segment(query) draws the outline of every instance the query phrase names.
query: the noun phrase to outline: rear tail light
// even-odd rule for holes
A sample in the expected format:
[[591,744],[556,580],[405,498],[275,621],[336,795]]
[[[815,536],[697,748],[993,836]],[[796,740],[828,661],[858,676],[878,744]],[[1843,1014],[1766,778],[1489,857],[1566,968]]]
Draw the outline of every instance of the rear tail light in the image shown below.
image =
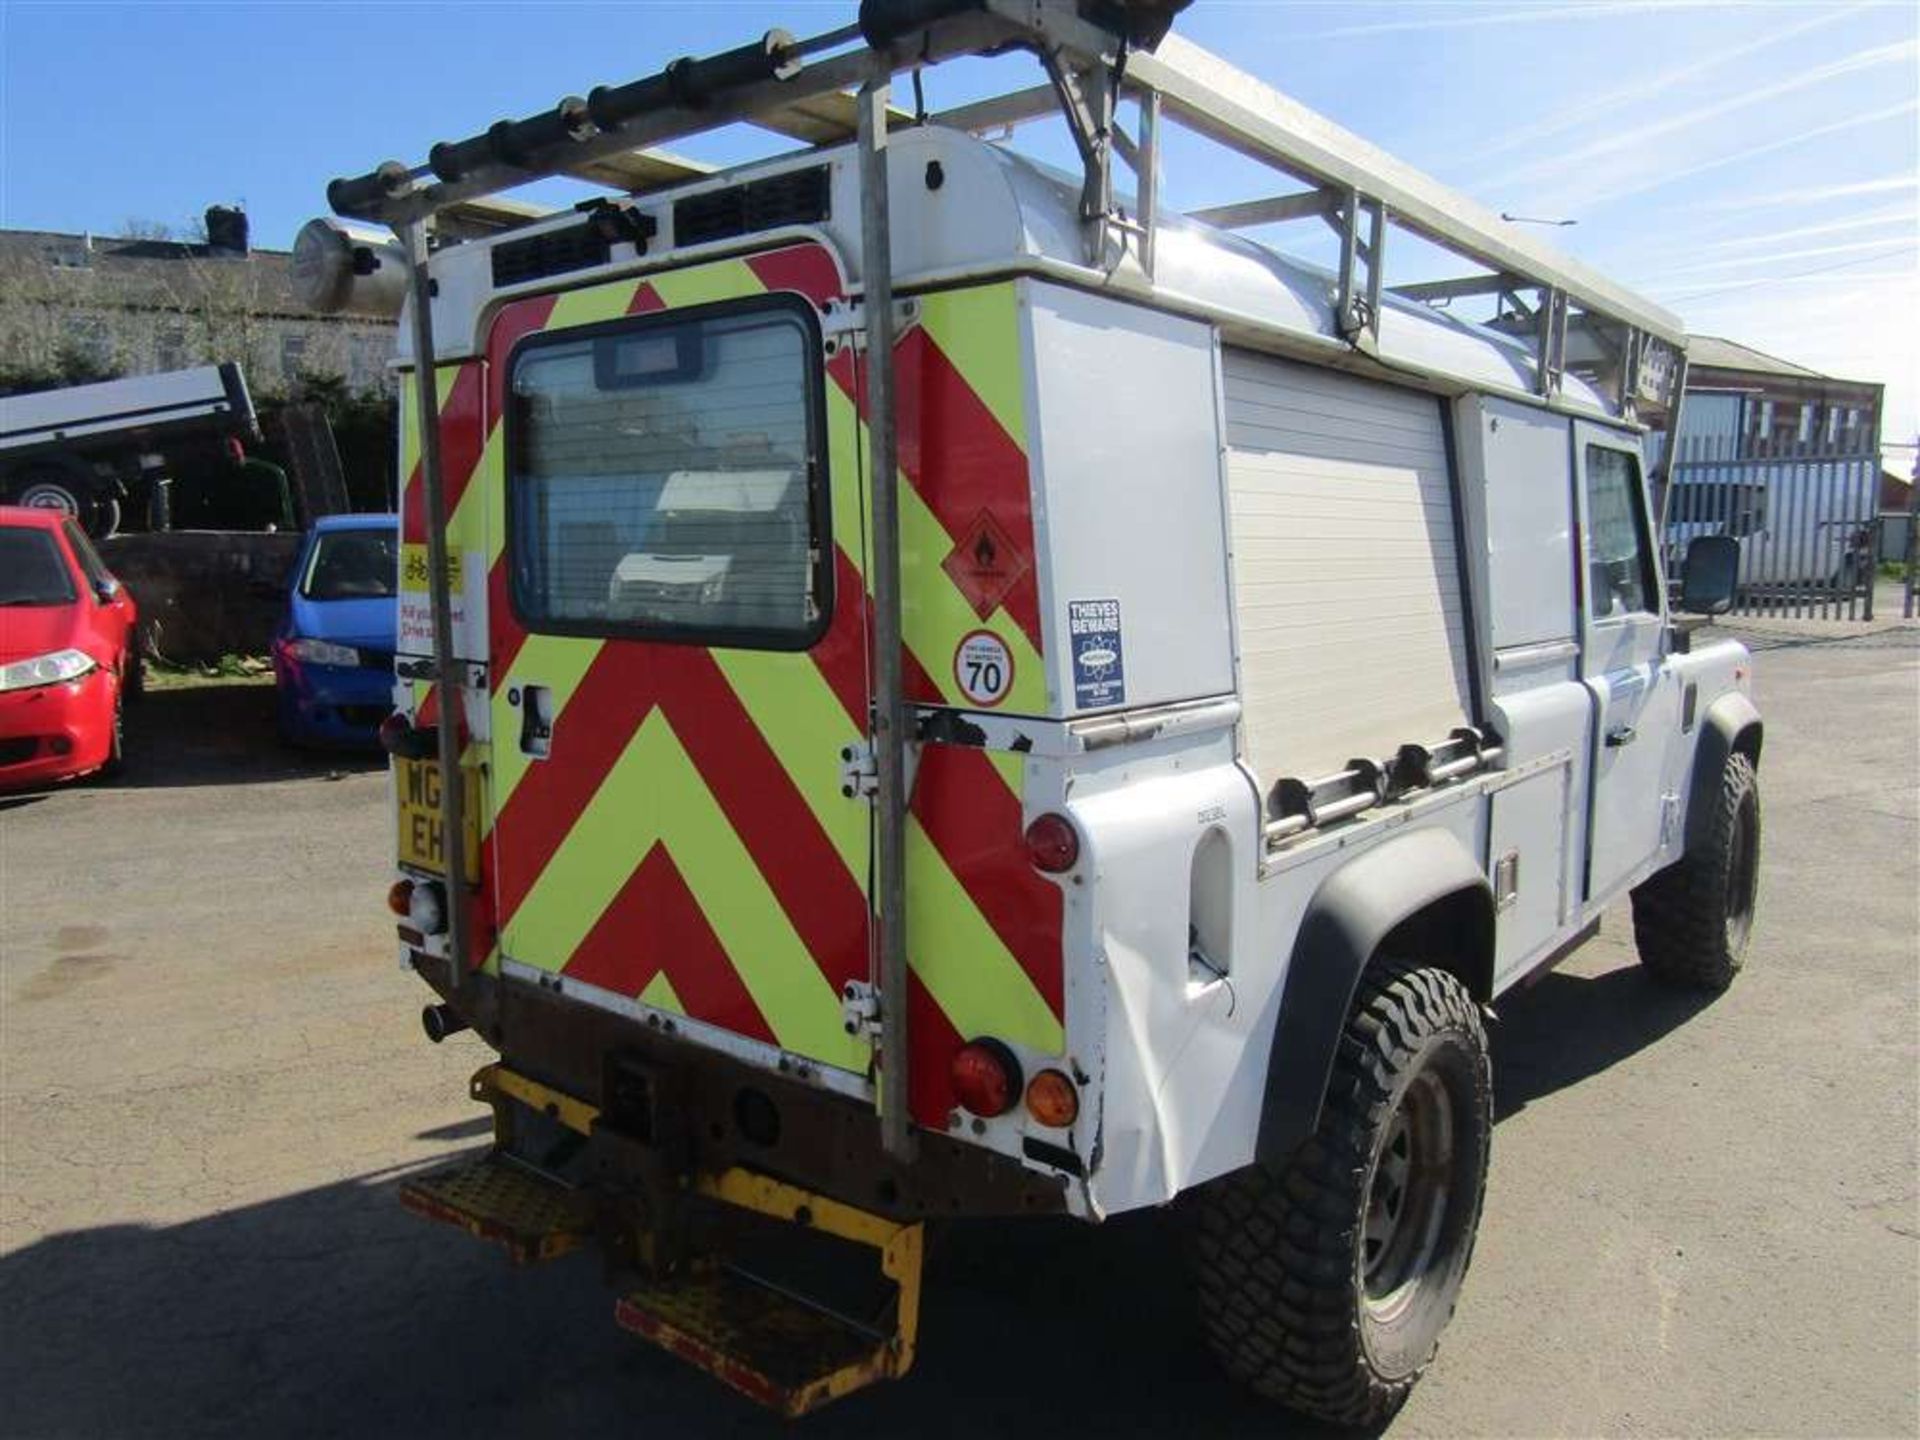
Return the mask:
[[1047,1069],[1036,1074],[1026,1089],[1025,1100],[1029,1114],[1039,1123],[1052,1128],[1065,1129],[1072,1125],[1078,1114],[1078,1092],[1069,1078],[1059,1070]]
[[1071,822],[1059,814],[1049,812],[1036,818],[1026,829],[1025,842],[1031,863],[1044,873],[1057,874],[1070,870],[1078,862],[1080,845],[1078,834]]
[[1000,1116],[1012,1108],[1021,1092],[1021,1071],[1017,1058],[1005,1044],[997,1040],[986,1038],[972,1041],[955,1054],[951,1067],[951,1078],[956,1096],[963,1107],[975,1115],[987,1118]]
[[409,879],[400,879],[390,887],[387,898],[388,909],[397,916],[406,917],[410,915],[411,903],[415,882]]
[[431,758],[437,751],[437,730],[431,727],[416,727],[406,714],[396,711],[381,722],[377,732],[379,743],[388,753],[402,758],[417,759]]

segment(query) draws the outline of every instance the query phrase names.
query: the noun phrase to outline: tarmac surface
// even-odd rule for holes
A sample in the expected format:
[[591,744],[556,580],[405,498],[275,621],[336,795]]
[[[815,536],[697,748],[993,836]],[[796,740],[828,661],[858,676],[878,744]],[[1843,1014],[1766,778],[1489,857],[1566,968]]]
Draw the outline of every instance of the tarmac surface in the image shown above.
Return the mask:
[[[136,716],[127,778],[0,801],[0,1432],[9,1437],[620,1434],[727,1435],[782,1429],[745,1402],[611,1325],[612,1297],[590,1259],[513,1272],[495,1250],[398,1210],[397,1177],[485,1139],[484,1113],[465,1099],[465,1079],[490,1053],[468,1035],[431,1048],[417,1026],[426,991],[391,959],[386,777],[371,761],[294,758],[274,748],[263,688],[155,692]],[[1913,1435],[1920,1430],[1920,1159],[1916,1153],[1916,1039],[1920,1012],[1920,629],[1772,624],[1753,634],[1768,737],[1761,771],[1767,832],[1757,937],[1745,975],[1712,1003],[1659,991],[1638,973],[1623,910],[1564,968],[1502,1004],[1492,1030],[1499,1119],[1480,1242],[1455,1324],[1391,1435]],[[1055,1221],[957,1228],[930,1274],[920,1358],[909,1379],[847,1399],[804,1424],[805,1435],[1317,1434],[1238,1391],[1214,1372],[1189,1323],[1175,1216],[1147,1213],[1096,1228]]]

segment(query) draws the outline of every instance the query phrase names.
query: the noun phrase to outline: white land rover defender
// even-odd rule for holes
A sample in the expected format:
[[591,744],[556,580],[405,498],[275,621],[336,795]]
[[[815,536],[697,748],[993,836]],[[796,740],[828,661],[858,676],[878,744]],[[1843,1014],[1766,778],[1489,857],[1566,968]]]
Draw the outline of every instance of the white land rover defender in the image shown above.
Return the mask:
[[[1492,1126],[1487,1007],[1592,935],[1608,905],[1631,894],[1641,959],[1659,981],[1718,990],[1741,968],[1756,896],[1760,730],[1742,647],[1703,639],[1671,614],[1641,442],[1674,422],[1685,364],[1679,321],[1166,31],[1178,7],[1057,0],[867,0],[856,25],[804,40],[784,32],[435,147],[429,161],[334,182],[333,207],[396,238],[313,221],[299,267],[320,303],[387,294],[403,318],[407,421],[395,757],[400,955],[438,994],[425,1019],[435,1040],[469,1027],[500,1055],[473,1082],[497,1118],[490,1151],[405,1186],[405,1203],[538,1259],[597,1244],[623,1284],[616,1320],[790,1414],[909,1368],[917,1331],[922,1225],[951,1214],[1105,1216],[1179,1200],[1190,1218],[1206,1334],[1232,1374],[1305,1413],[1358,1424],[1390,1414],[1432,1358],[1471,1257]],[[1268,166],[1277,193],[1186,215],[1161,203],[1159,146],[1173,124]],[[1041,83],[940,113],[890,103],[892,78],[961,55],[1039,56]],[[827,1300],[767,1266],[762,1227],[878,1251],[873,1296]],[[780,133],[804,148],[717,172],[651,146],[732,123]],[[1070,177],[984,138],[1041,115],[1064,116],[1084,165]],[[1688,555],[1684,605],[1723,610],[1734,590],[1729,537],[1705,536]],[[1336,234],[1339,267],[1321,270],[1234,232],[1287,221]],[[558,213],[496,200],[501,189],[564,173],[609,193]],[[1455,277],[1396,281],[1386,268],[1404,232],[1459,259]]]

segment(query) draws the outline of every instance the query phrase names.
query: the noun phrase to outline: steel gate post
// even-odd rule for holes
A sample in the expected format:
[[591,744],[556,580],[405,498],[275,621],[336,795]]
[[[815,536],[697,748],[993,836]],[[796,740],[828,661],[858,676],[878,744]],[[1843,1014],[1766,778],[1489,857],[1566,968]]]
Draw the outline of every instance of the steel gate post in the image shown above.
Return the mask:
[[889,213],[887,127],[891,67],[879,56],[858,95],[857,137],[862,215],[862,284],[867,336],[866,367],[871,491],[874,684],[873,747],[876,765],[874,915],[879,934],[881,1142],[888,1154],[903,1163],[912,1159],[915,1146],[908,1111],[908,963],[906,943],[904,706],[893,350],[894,336]]
[[435,682],[441,699],[437,733],[444,857],[447,865],[449,992],[457,996],[466,990],[469,918],[466,901],[465,784],[459,765],[461,731],[464,725],[463,678],[453,647],[437,387],[426,226],[422,219],[410,219],[394,227],[406,253],[411,291],[411,321],[429,574],[427,583],[432,620]]

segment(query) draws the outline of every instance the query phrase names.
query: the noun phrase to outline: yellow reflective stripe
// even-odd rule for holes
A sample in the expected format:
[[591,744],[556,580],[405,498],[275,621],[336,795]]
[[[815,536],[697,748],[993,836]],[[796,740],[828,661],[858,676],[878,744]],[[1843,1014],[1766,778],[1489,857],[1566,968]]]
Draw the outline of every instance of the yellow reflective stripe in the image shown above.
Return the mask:
[[645,985],[638,998],[641,1003],[663,1010],[684,1015],[686,1011],[664,971],[660,971]]
[[677,309],[762,293],[765,288],[759,278],[743,260],[729,260],[684,270],[658,272],[646,278],[668,309]]
[[557,969],[571,957],[654,843],[664,845],[742,981],[783,1047],[853,1070],[865,1066],[864,1048],[844,1032],[838,995],[820,971],[661,712],[656,710],[643,723],[509,924],[508,952],[542,968]]
[[1056,1055],[1064,1048],[1063,1025],[942,859],[918,821],[911,815],[907,837],[907,898],[909,963],[963,1039],[991,1035]]
[[1016,798],[1021,798],[1024,794],[1025,756],[1017,752],[987,749],[983,752]]
[[847,867],[864,891],[868,851],[868,804],[841,794],[841,749],[864,739],[811,658],[804,654],[785,655],[714,648],[712,656],[783,769],[791,779]]
[[1023,452],[1025,448],[1023,386],[1019,313],[1015,285],[1008,283],[985,288],[942,292],[921,297],[921,324],[956,370]]
[[[400,390],[401,408],[399,416],[402,448],[401,482],[403,487],[408,484],[420,458],[417,400],[414,388],[417,372],[413,370],[401,371]],[[447,362],[437,368],[437,391],[440,404],[444,407],[465,363],[474,362]]]
[[[837,541],[858,574],[865,578],[866,566],[864,513],[865,501],[860,480],[867,433],[852,402],[831,379],[826,383],[830,501]],[[857,602],[861,597],[849,597]]]
[[940,565],[955,542],[904,475],[898,481],[901,529],[902,621],[906,642],[948,703],[969,706],[954,677],[953,658],[961,641],[971,630],[990,628],[1006,645],[1013,664],[1013,679],[1008,695],[995,709],[1015,713],[1044,713],[1046,693],[1042,661],[1022,630],[1001,609],[986,626]]
[[598,641],[529,633],[505,675],[494,679],[491,698],[491,733],[495,738],[491,782],[492,804],[483,824],[490,832],[494,818],[504,809],[530,764],[550,762],[532,760],[519,745],[520,710],[507,702],[508,691],[519,684],[530,683],[549,687],[553,694],[556,737],[559,733],[565,707],[603,645]]
[[557,298],[543,331],[551,332],[615,319],[625,314],[637,289],[633,280],[622,280],[582,289],[563,292]]

